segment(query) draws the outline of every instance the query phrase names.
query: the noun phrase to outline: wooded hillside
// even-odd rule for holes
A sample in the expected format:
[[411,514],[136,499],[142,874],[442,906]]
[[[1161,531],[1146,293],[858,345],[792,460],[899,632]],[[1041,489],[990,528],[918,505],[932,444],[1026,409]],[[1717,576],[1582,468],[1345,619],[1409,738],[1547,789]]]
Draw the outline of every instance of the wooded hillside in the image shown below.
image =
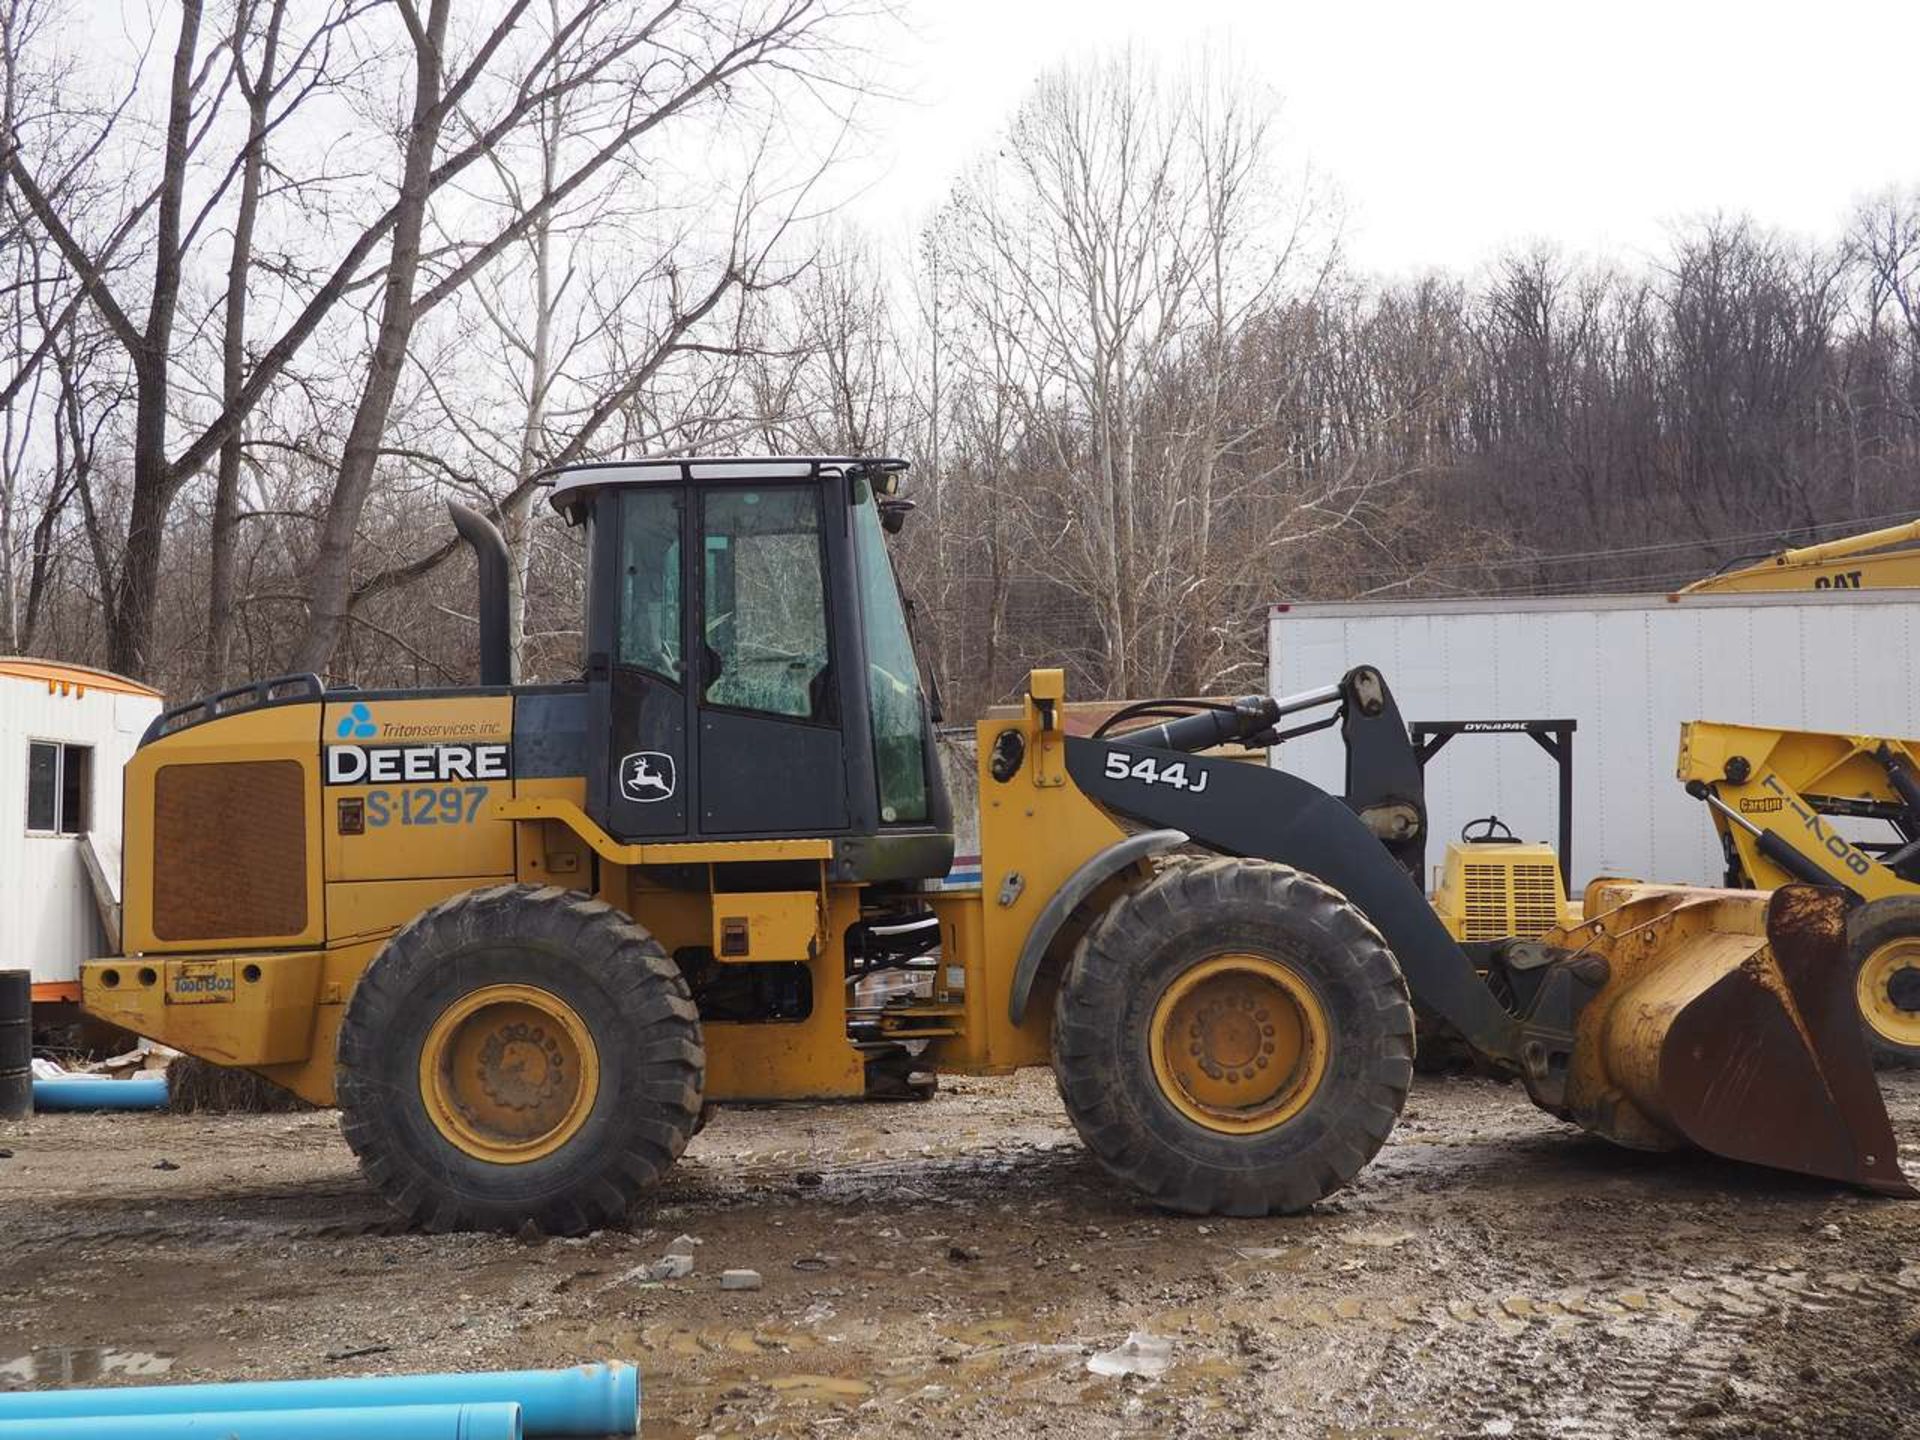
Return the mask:
[[444,499],[474,502],[499,519],[516,553],[515,637],[529,678],[577,673],[578,541],[545,511],[531,476],[575,459],[712,450],[895,453],[915,461],[901,568],[953,718],[1010,695],[1029,663],[1066,663],[1076,694],[1245,689],[1261,683],[1264,605],[1277,599],[1669,589],[1736,556],[1920,514],[1920,194],[1905,176],[1816,239],[1773,234],[1735,215],[1682,222],[1652,259],[1571,257],[1543,244],[1463,274],[1359,275],[1342,260],[1340,213],[1277,138],[1273,98],[1214,56],[1175,68],[1124,53],[1046,76],[930,217],[891,216],[880,193],[843,206],[822,200],[858,129],[894,102],[869,83],[871,16],[844,0],[514,0],[502,8],[449,0],[180,0],[128,17],[129,46],[100,45],[53,0],[0,0],[0,648],[111,665],[183,695],[300,668],[359,683],[440,683],[472,674],[471,565],[453,543]]

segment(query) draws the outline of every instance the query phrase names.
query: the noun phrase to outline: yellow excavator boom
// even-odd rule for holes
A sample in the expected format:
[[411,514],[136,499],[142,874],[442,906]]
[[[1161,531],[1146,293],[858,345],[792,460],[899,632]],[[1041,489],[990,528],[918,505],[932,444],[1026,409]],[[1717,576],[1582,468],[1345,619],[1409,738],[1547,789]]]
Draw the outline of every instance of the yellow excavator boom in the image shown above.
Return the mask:
[[1698,580],[1680,589],[1679,595],[1695,594],[1810,590],[1851,590],[1920,587],[1920,520],[1804,547],[1789,549]]

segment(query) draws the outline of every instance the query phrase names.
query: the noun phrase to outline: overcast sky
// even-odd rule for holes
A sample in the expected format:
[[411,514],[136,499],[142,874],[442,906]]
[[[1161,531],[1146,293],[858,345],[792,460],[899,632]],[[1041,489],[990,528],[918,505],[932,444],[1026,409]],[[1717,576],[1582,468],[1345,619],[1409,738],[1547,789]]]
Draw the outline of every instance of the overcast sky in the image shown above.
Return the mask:
[[888,175],[876,195],[917,215],[938,203],[959,167],[989,142],[1039,72],[1100,47],[1133,43],[1174,57],[1218,39],[1281,95],[1288,135],[1318,172],[1336,182],[1346,208],[1348,255],[1363,269],[1400,272],[1434,266],[1470,268],[1511,243],[1550,237],[1571,252],[1635,257],[1658,247],[1672,223],[1717,210],[1748,211],[1765,222],[1815,236],[1834,233],[1855,198],[1920,179],[1920,4],[1836,0],[1792,5],[1695,0],[1503,3],[1481,0],[1410,4],[1354,0],[907,0],[915,37],[900,44],[905,69],[894,78],[911,98],[887,116],[879,158]]

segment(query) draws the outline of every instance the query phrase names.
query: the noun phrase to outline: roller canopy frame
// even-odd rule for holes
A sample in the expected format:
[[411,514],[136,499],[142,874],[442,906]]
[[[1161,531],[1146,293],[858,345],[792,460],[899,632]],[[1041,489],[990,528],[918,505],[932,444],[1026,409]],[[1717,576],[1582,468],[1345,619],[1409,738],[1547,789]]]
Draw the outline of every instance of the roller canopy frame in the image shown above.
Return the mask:
[[1428,764],[1448,742],[1458,735],[1526,734],[1554,761],[1557,774],[1557,856],[1563,887],[1569,895],[1574,891],[1571,861],[1573,842],[1573,736],[1578,727],[1575,719],[1415,721],[1409,727],[1410,740],[1423,775]]

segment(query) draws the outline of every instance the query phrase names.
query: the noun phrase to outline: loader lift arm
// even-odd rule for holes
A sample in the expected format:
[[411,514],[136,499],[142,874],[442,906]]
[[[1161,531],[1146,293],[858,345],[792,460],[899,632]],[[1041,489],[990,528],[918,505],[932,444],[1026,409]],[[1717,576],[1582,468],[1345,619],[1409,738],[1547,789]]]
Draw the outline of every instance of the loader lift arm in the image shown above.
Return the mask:
[[[1728,886],[1766,890],[1797,881],[1834,887],[1844,893],[1851,907],[1848,945],[1858,1010],[1874,1049],[1890,1060],[1920,1063],[1920,765],[1920,740],[1694,721],[1683,726],[1677,773],[1688,792],[1708,808],[1722,845]],[[1878,840],[1846,833],[1836,821],[1875,821],[1889,828]]]
[[[1557,1104],[1580,1008],[1606,979],[1606,964],[1593,955],[1545,963],[1524,947],[1487,946],[1484,958],[1522,1003],[1511,1012],[1478,973],[1477,957],[1450,937],[1419,888],[1426,821],[1419,762],[1389,687],[1377,669],[1359,665],[1332,686],[1285,698],[1255,697],[1123,734],[1066,741],[1067,768],[1074,782],[1101,806],[1148,826],[1185,833],[1193,842],[1223,854],[1273,861],[1312,874],[1346,896],[1378,928],[1398,960],[1416,1004],[1455,1026],[1481,1055],[1522,1073],[1541,1103]],[[1333,707],[1347,745],[1348,793],[1343,800],[1288,772],[1195,753],[1226,743],[1271,743],[1281,718],[1323,706]],[[1507,963],[1510,952],[1532,962],[1516,969]]]
[[[1769,889],[1791,879],[1843,888],[1858,902],[1907,893],[1920,886],[1920,771],[1914,760],[1920,741],[1696,721],[1683,724],[1677,774],[1690,795],[1708,805],[1726,850],[1728,884]],[[1827,821],[1837,818],[1880,821],[1893,828],[1892,840],[1853,840]]]

